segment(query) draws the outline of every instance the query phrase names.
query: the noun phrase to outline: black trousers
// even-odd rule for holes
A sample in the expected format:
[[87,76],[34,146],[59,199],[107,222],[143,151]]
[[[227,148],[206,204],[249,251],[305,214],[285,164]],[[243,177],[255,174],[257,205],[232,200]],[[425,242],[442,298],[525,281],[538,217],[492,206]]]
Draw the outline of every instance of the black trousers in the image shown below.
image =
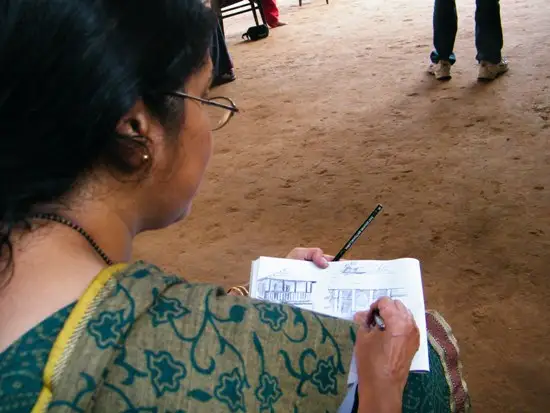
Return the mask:
[[212,38],[211,50],[210,51],[213,64],[214,78],[232,73],[233,66],[231,58],[226,44],[224,35],[220,25],[218,24]]
[[[499,63],[502,57],[501,52],[503,45],[503,37],[501,21],[499,0],[476,0],[475,25],[475,40],[477,52],[476,61],[487,61],[491,63]],[[455,0],[435,0],[433,19],[433,34],[435,50],[432,52],[430,57],[432,62],[436,63],[440,60],[448,60],[453,64],[456,60],[454,52],[454,47],[457,30],[457,13]]]

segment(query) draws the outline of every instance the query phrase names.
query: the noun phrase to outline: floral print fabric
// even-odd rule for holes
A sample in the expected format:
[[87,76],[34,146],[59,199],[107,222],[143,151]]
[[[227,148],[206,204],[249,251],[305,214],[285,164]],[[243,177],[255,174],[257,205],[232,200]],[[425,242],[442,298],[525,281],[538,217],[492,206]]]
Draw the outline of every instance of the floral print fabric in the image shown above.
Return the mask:
[[[211,412],[336,412],[347,390],[347,378],[355,337],[353,325],[348,322],[301,310],[293,307],[226,295],[221,289],[210,285],[186,283],[182,278],[166,275],[154,266],[138,262],[120,273],[102,290],[102,299],[91,307],[71,338],[62,361],[57,366],[52,390],[53,396],[48,411],[53,412]],[[430,360],[432,371],[428,374],[411,374],[405,393],[403,412],[449,412],[449,391],[442,365],[436,353],[430,345]],[[47,354],[71,307],[50,317],[47,344],[41,347],[43,356],[36,364],[35,373],[30,380],[35,391],[27,395],[26,404],[7,410],[5,400],[16,400],[4,389],[13,373],[1,368],[8,354],[13,358],[19,347],[10,348],[0,356],[0,413],[27,413],[36,399]],[[11,364],[12,368],[24,375],[26,366]]]
[[[95,411],[168,412],[313,412],[336,411],[346,392],[347,379],[354,340],[354,328],[350,323],[283,305],[261,302],[242,297],[227,296],[221,289],[210,285],[189,284],[180,278],[166,275],[155,267],[139,263],[118,274],[109,294],[91,313],[77,340],[66,368],[53,390],[49,412],[86,411],[93,405]],[[89,355],[84,361],[82,355]]]
[[30,411],[36,402],[42,386],[42,379],[43,371],[54,342],[62,328],[66,319],[74,307],[73,303],[47,318],[25,334],[0,354],[0,413],[26,413]]

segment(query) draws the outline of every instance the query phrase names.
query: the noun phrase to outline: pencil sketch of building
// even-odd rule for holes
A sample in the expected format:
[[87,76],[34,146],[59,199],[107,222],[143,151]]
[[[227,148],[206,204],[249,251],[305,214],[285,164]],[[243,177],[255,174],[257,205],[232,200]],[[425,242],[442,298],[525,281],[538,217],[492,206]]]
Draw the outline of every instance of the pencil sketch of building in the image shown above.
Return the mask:
[[257,289],[259,298],[267,301],[290,304],[303,308],[310,309],[312,308],[312,299],[313,285],[317,282],[313,281],[299,280],[283,279],[272,276],[268,276],[257,281]]
[[406,296],[404,288],[392,288],[388,289],[329,289],[329,300],[332,313],[338,315],[345,317],[350,317],[356,312],[362,310],[367,310],[373,302],[382,297],[386,296],[394,299]]
[[366,272],[361,269],[358,265],[352,262],[348,263],[346,263],[342,272],[343,275],[352,275],[365,274]]

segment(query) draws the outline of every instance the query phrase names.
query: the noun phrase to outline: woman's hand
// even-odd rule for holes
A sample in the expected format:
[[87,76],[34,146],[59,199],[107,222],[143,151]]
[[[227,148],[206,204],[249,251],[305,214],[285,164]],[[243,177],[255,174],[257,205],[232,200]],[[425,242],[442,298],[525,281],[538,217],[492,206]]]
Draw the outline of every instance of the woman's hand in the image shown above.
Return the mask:
[[[294,248],[285,258],[291,259],[308,261],[312,261],[318,267],[323,269],[328,267],[328,262],[333,260],[333,256],[324,254],[320,248]],[[233,287],[228,290],[228,295],[241,296],[248,296],[249,292],[248,289],[249,285],[247,284],[245,285]]]
[[333,260],[334,257],[329,255],[324,254],[320,248],[294,248],[285,258],[299,260],[311,261],[318,267],[323,269],[328,267],[328,262]]
[[[384,297],[373,303],[369,311],[357,313],[354,319],[360,326],[358,331],[355,349],[359,381],[359,389],[360,413],[398,413],[402,411],[402,396],[409,372],[412,360],[419,347],[419,332],[411,312],[405,306],[401,301]],[[374,309],[378,309],[385,323],[385,330],[381,331],[376,327],[372,327]]]

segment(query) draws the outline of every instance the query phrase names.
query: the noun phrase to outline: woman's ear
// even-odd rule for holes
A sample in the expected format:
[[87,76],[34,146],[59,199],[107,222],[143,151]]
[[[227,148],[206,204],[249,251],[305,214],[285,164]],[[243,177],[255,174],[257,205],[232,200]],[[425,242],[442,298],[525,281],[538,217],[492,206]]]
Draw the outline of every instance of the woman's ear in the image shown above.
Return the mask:
[[142,100],[138,100],[135,104],[120,120],[116,128],[117,133],[124,136],[136,136],[147,137],[150,132],[152,120]]
[[120,153],[131,171],[143,169],[147,165],[151,165],[153,149],[153,141],[152,137],[154,128],[153,119],[147,110],[143,102],[140,99],[132,108],[132,109],[119,120],[116,129],[116,133],[129,139],[123,139],[118,141],[119,149]]

